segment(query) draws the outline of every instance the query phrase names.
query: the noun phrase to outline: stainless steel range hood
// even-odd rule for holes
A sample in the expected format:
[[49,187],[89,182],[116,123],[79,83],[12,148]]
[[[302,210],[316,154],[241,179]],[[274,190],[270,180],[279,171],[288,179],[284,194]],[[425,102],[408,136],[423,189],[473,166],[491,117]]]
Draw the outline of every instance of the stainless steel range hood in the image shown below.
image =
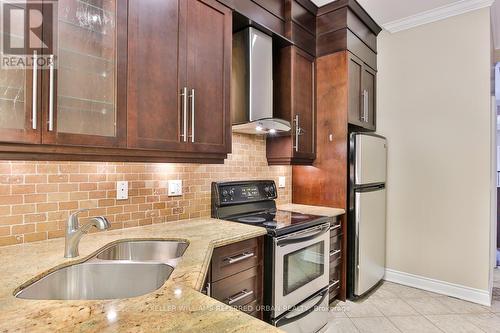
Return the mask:
[[253,27],[249,27],[233,35],[233,51],[231,97],[231,103],[233,132],[252,134],[273,134],[281,132],[287,132],[291,130],[290,122],[273,117],[273,42],[271,37]]

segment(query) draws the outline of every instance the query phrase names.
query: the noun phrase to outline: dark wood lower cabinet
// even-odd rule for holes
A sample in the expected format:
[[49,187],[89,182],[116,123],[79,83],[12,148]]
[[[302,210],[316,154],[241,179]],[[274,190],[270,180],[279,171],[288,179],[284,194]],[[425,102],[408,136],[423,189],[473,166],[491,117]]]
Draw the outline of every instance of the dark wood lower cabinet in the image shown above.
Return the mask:
[[205,284],[204,291],[207,295],[259,319],[262,319],[263,283],[263,237],[259,237],[220,247],[215,249],[212,258]]
[[331,225],[330,234],[330,255],[329,290],[329,301],[330,303],[339,298],[341,287],[345,287],[345,282],[342,282],[343,272],[346,272],[343,268],[344,259],[345,253],[342,248],[343,244],[343,237],[342,226],[341,221],[335,219]]

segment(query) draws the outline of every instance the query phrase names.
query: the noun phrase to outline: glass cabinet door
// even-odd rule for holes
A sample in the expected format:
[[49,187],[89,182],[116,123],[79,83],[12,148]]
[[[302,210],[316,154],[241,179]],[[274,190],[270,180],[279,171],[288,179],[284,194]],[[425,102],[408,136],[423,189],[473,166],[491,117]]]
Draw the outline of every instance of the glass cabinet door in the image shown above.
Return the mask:
[[[40,70],[33,70],[31,66],[28,67],[23,60],[15,65],[0,66],[0,141],[7,142],[40,143],[40,134],[38,130],[40,124],[39,99],[40,95],[38,92],[40,85]],[[28,38],[25,38],[25,27],[24,23],[27,17],[25,6],[21,3],[6,4],[0,1],[0,5],[2,6],[5,13],[10,13],[10,24],[8,29],[1,28],[2,40],[6,40],[9,45],[25,52],[19,52],[28,56]],[[5,52],[4,57],[9,58],[12,56]],[[33,89],[35,89],[35,96],[33,96]]]
[[59,0],[55,22],[57,35],[55,39],[56,60],[53,74],[46,70],[44,82],[48,87],[44,113],[47,120],[47,131],[44,135],[44,142],[49,143],[74,145],[119,146],[123,144],[126,106],[122,102],[125,96],[121,91],[122,87],[118,83],[121,75],[127,75],[122,65],[126,63],[117,55],[120,51],[126,54],[126,49],[119,50],[119,31],[122,21],[126,22],[126,1],[120,0]]

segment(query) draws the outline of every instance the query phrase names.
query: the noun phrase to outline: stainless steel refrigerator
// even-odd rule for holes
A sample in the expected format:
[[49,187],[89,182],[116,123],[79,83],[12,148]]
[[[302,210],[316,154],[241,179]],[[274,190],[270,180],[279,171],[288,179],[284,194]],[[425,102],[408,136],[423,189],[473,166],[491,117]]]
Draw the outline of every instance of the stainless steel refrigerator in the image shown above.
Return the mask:
[[387,169],[387,143],[384,137],[369,133],[350,133],[349,160],[349,193],[348,202],[347,273],[347,288],[348,298],[355,299],[363,296],[375,287],[382,279],[385,273],[386,225],[386,186],[385,188]]

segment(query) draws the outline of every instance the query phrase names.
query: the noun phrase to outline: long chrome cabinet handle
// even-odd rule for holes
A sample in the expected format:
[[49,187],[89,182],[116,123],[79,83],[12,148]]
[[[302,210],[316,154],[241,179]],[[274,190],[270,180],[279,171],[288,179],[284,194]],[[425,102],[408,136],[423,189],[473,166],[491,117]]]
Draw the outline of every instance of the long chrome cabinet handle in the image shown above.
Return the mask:
[[37,128],[37,94],[38,68],[38,64],[37,62],[38,58],[37,51],[34,51],[33,54],[32,85],[32,129],[36,130]]
[[50,55],[49,74],[49,82],[50,80],[49,87],[49,120],[48,129],[49,131],[53,131],[54,127],[54,55]]
[[368,101],[369,93],[367,90],[364,90],[363,93],[363,102],[364,120],[365,122],[369,122],[369,105]]
[[295,116],[295,121],[294,119],[295,125],[295,144],[294,148],[297,153],[299,150],[299,143],[300,127],[300,123],[299,114],[298,114],[296,115]]
[[248,290],[245,289],[240,292],[228,298],[228,305],[231,305],[239,301],[244,298],[249,296],[253,294],[253,290],[248,291]]
[[183,132],[180,136],[184,139],[181,141],[187,142],[187,87],[184,87],[181,92],[182,102],[182,107],[183,127]]
[[230,264],[232,264],[245,260],[254,256],[254,253],[252,252],[246,252],[236,256],[230,257],[223,259],[225,260]]
[[361,120],[362,122],[366,122],[365,117],[366,112],[365,105],[365,91],[364,89],[361,93],[361,108],[362,106],[361,115]]
[[335,280],[330,284],[329,284],[328,288],[331,289],[334,287],[338,287],[337,286],[340,282],[340,280]]
[[330,231],[334,231],[340,228],[341,227],[340,223],[339,225],[331,226]]
[[189,97],[190,97],[191,101],[191,142],[194,143],[195,141],[195,89],[191,89],[191,93]]
[[334,256],[342,252],[341,251],[340,249],[338,250],[336,250],[329,253],[330,257]]

